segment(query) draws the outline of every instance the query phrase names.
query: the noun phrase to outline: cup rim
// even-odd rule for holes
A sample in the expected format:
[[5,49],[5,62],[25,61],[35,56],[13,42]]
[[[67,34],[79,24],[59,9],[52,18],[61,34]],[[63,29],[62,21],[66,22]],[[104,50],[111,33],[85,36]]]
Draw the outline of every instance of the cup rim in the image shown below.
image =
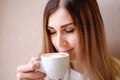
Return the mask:
[[[49,55],[49,54],[65,54],[65,56],[62,56],[62,57],[54,57],[54,58],[63,58],[63,57],[66,57],[69,56],[69,54],[65,52],[51,52],[51,53],[43,53],[43,54],[41,54],[41,57],[44,57],[45,58],[45,55]],[[49,58],[53,58],[53,57],[49,57]],[[47,57],[48,58],[48,57]]]

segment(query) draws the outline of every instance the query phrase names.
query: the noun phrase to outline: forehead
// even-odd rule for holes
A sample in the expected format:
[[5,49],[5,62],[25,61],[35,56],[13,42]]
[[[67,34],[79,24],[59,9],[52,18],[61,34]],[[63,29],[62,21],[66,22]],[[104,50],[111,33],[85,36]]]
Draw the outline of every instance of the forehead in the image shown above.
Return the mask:
[[69,13],[66,9],[62,8],[58,8],[53,14],[51,14],[48,20],[48,26],[56,27],[59,26],[73,22],[73,21]]

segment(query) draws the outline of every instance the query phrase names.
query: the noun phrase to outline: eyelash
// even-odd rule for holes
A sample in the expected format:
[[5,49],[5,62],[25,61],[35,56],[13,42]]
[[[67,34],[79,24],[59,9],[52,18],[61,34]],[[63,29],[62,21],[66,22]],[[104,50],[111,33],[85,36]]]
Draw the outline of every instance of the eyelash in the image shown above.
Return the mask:
[[[63,30],[67,33],[71,33],[74,32],[75,29],[70,29],[72,30]],[[49,29],[49,32],[51,35],[57,33],[55,32],[51,32]]]
[[70,29],[72,30],[64,30],[68,33],[70,33],[74,32],[75,29]]
[[50,32],[51,35],[57,33],[55,32]]

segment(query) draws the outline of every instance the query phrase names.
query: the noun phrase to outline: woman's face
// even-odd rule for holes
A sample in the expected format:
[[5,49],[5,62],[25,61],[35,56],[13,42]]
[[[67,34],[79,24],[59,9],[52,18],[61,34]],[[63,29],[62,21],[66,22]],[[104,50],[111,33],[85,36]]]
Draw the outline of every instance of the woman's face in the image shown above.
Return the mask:
[[49,18],[48,23],[48,28],[47,28],[50,32],[50,37],[53,45],[56,49],[58,52],[66,52],[70,54],[70,60],[74,60],[75,56],[76,44],[76,29],[74,25],[73,21],[69,13],[63,8],[60,8],[54,12]]

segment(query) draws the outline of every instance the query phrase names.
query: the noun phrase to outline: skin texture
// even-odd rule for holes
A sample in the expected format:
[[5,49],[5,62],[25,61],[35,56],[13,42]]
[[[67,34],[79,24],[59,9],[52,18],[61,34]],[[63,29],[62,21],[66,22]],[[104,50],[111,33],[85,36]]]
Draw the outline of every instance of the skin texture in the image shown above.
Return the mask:
[[48,23],[48,29],[50,32],[50,36],[52,43],[58,52],[66,52],[70,54],[70,60],[72,61],[74,60],[74,56],[76,47],[76,29],[74,25],[73,21],[69,13],[63,8],[60,8],[52,14],[49,18]]

